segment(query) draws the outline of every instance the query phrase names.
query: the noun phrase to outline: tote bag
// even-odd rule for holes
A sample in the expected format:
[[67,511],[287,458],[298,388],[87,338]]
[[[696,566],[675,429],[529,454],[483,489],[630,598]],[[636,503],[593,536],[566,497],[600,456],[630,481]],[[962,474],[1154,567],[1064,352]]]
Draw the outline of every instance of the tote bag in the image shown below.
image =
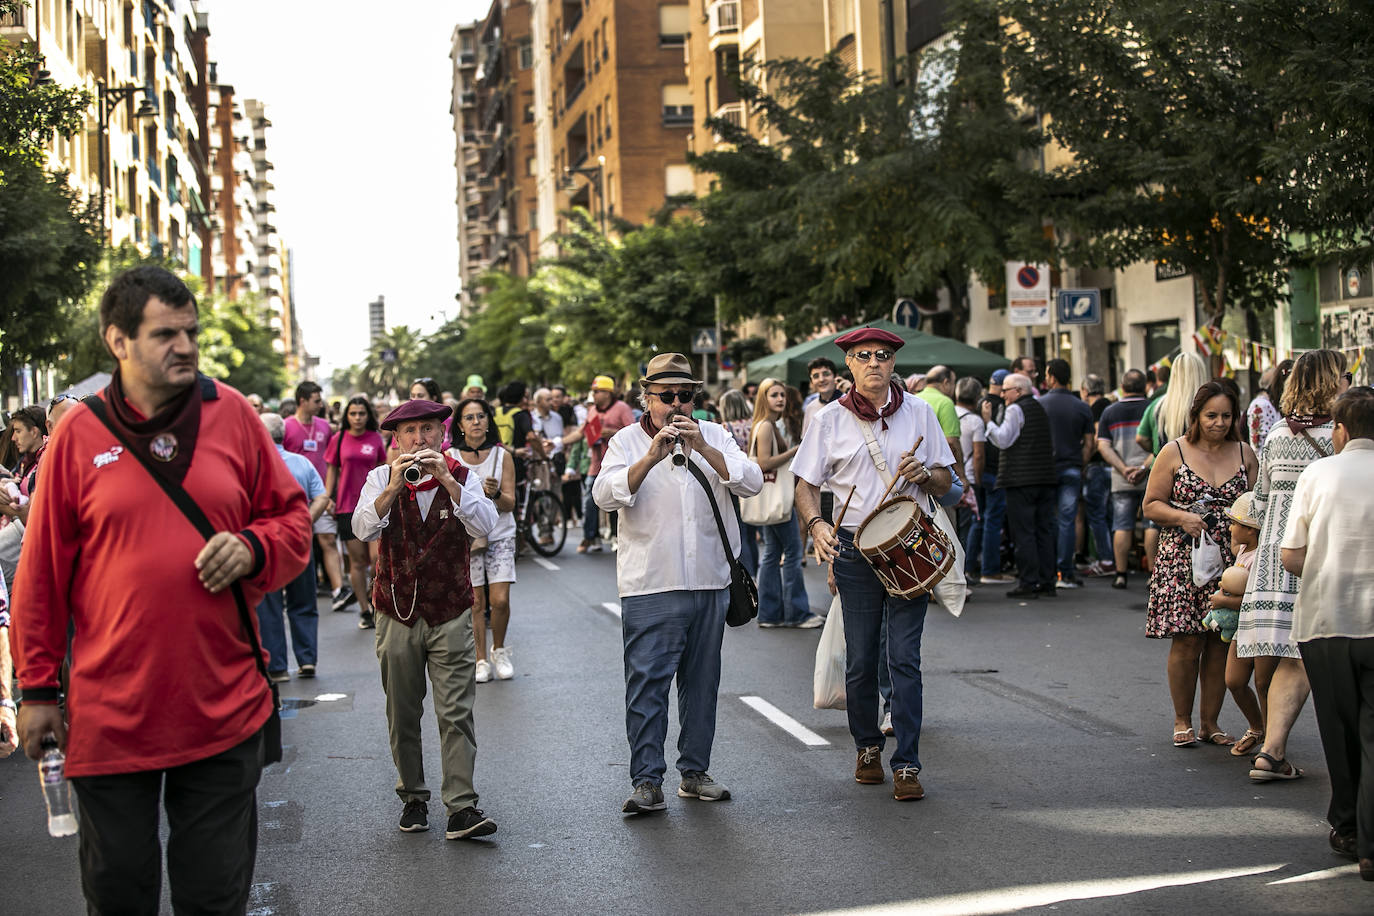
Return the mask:
[[[775,525],[790,520],[792,516],[795,486],[795,477],[791,471],[789,462],[785,465],[763,473],[764,482],[760,494],[740,499],[740,519],[747,524],[761,527]],[[760,424],[756,424],[750,440],[748,455],[751,459],[756,456],[757,432]],[[775,445],[779,445],[774,427],[769,423],[769,430],[774,436]]]

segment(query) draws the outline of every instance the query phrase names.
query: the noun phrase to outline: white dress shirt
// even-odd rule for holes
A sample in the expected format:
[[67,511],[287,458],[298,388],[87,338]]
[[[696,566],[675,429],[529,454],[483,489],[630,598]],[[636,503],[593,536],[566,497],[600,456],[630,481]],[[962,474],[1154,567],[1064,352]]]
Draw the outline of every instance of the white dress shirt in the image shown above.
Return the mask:
[[[594,502],[605,511],[619,511],[617,545],[618,592],[623,597],[672,591],[717,590],[729,586],[730,568],[706,492],[686,467],[676,467],[668,457],[649,470],[636,493],[629,492],[629,468],[648,453],[652,439],[637,422],[617,432],[610,441],[593,489]],[[730,476],[724,481],[697,451],[688,455],[710,484],[725,527],[732,558],[740,555],[739,526],[729,493],[742,497],[757,495],[763,485],[762,470],[742,452],[730,431],[716,423],[702,422],[698,425],[705,442],[722,453]]]
[[[880,475],[869,452],[860,419],[837,400],[826,405],[816,414],[792,462],[791,471],[798,477],[817,487],[828,483],[835,496],[836,516],[853,488],[854,494],[840,526],[852,534],[875,508],[887,485]],[[902,404],[886,421],[889,428],[884,431],[882,420],[872,423],[875,436],[887,463],[889,473],[895,477],[902,456],[921,438],[915,457],[928,468],[953,468],[954,458],[933,408],[918,396],[904,394]],[[916,486],[902,479],[888,496],[915,495]],[[929,513],[929,505],[918,497],[917,502]]]
[[[986,429],[986,439],[999,449],[1007,449],[1017,441],[1024,425],[1024,412],[1016,401],[1006,407],[1003,423],[988,422]],[[1021,397],[1031,397],[1028,393]]]
[[[352,517],[352,525],[355,536],[361,541],[372,542],[380,537],[382,529],[389,525],[391,510],[384,516],[379,516],[375,506],[376,500],[389,483],[392,468],[385,464],[375,468],[368,474]],[[455,514],[467,529],[471,537],[488,537],[497,525],[498,514],[494,504],[485,494],[482,488],[482,477],[475,473],[468,473]],[[450,505],[449,493],[441,485],[433,488],[417,491],[415,495],[421,518],[426,520],[437,496],[441,493]],[[397,500],[410,499],[410,494],[403,489]],[[427,474],[420,482],[431,479]]]
[[1374,638],[1374,533],[1368,522],[1374,515],[1374,439],[1353,439],[1336,455],[1312,462],[1300,473],[1288,511],[1287,524],[1280,547],[1294,549],[1306,547],[1306,555],[1292,622],[1292,636],[1296,643],[1326,637]]
[[536,409],[530,412],[533,430],[541,434],[552,443],[552,447],[548,455],[559,454],[563,449],[562,437],[564,433],[564,425],[561,415],[551,410],[547,416],[541,416]]

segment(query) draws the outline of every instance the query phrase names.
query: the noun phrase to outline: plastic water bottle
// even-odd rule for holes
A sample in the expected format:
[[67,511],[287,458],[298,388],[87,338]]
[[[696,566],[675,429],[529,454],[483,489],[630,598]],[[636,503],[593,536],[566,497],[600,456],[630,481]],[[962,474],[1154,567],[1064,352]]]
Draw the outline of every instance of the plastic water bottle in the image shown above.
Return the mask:
[[42,754],[39,763],[39,773],[48,815],[48,830],[51,837],[63,837],[75,835],[79,828],[73,812],[71,788],[64,775],[65,757],[52,734],[41,741]]

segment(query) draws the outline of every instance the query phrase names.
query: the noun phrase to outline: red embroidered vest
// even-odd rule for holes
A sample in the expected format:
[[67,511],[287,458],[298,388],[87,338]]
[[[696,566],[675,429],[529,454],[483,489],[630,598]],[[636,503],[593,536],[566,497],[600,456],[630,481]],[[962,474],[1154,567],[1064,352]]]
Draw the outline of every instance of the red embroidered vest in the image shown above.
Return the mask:
[[[426,517],[422,519],[417,501],[410,492],[403,493],[392,506],[390,523],[382,530],[372,596],[374,610],[413,628],[419,618],[433,627],[458,617],[472,606],[474,599],[469,577],[469,536],[455,509],[448,493],[440,487]],[[467,479],[467,469],[460,465],[451,471],[461,485]]]

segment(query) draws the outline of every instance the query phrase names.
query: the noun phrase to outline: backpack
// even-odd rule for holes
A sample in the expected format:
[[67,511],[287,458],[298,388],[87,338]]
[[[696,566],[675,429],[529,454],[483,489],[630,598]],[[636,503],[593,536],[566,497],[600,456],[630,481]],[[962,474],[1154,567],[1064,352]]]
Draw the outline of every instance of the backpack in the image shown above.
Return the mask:
[[502,443],[508,447],[516,447],[513,441],[514,436],[515,418],[521,408],[517,406],[507,407],[503,406],[495,411],[495,423]]

